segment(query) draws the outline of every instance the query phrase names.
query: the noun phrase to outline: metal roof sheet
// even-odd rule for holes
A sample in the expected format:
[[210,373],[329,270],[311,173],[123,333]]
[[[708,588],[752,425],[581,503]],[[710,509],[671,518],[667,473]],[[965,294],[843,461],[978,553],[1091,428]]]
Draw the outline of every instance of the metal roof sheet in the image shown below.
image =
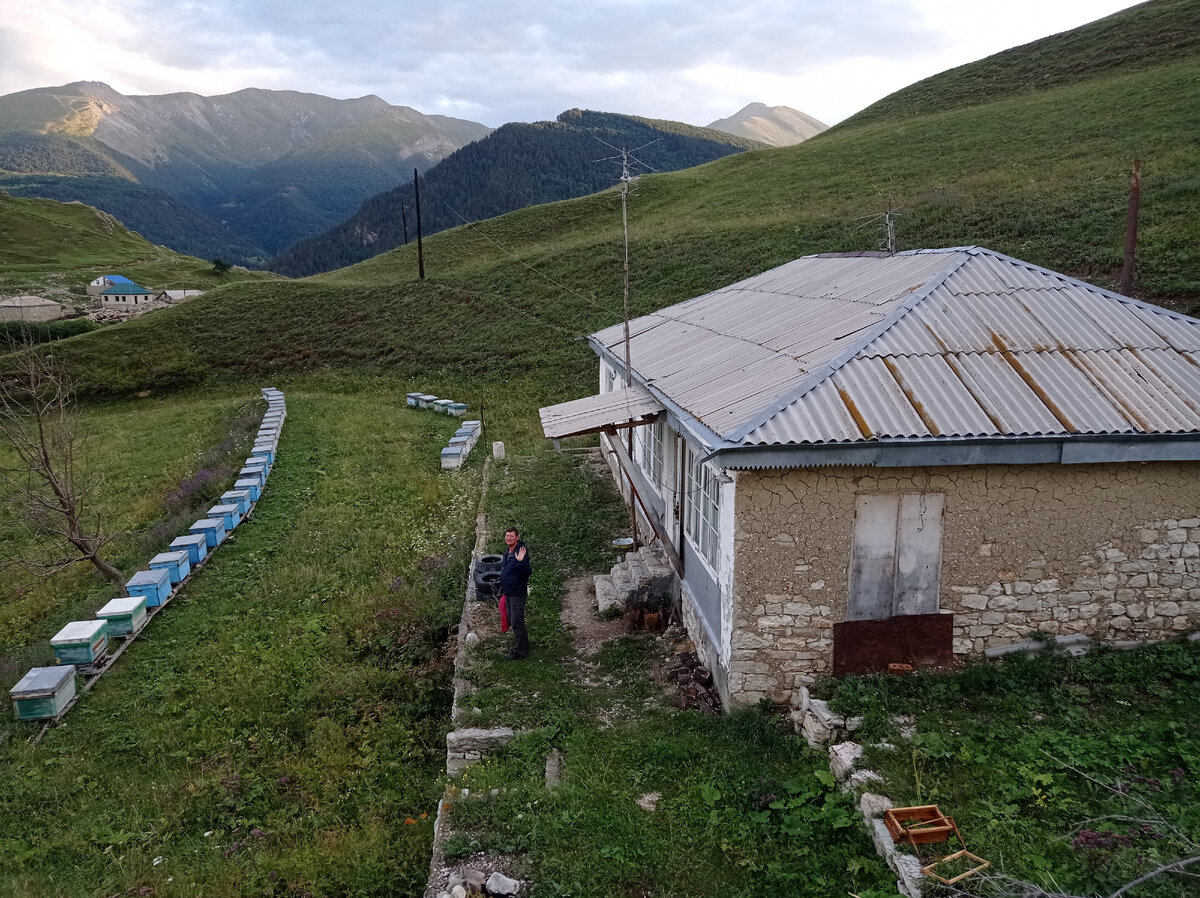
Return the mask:
[[632,386],[547,407],[540,409],[543,430],[547,438],[557,438],[595,432],[608,426],[626,423],[635,419],[663,411],[663,405],[642,387],[634,383]]
[[[640,378],[720,436],[748,446],[966,437],[1167,434],[1200,433],[1200,321],[1105,291],[1062,274],[976,247],[911,252],[895,256],[807,257],[632,322],[632,359]],[[618,357],[624,352],[620,325],[594,335]]]

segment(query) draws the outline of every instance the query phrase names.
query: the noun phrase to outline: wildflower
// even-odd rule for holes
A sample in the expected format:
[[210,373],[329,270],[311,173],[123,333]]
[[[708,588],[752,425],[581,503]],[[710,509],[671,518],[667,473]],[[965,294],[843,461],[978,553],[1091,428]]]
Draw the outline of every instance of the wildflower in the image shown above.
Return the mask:
[[258,838],[262,838],[266,836],[265,832],[258,828],[254,828],[250,834],[253,837]]
[[428,813],[427,812],[420,814],[420,819],[424,820],[428,817]]
[[416,822],[412,817],[408,817],[405,821],[406,826],[407,825],[411,825],[416,823]]
[[1185,771],[1181,768],[1173,769],[1170,774],[1175,784],[1177,784],[1186,776]]

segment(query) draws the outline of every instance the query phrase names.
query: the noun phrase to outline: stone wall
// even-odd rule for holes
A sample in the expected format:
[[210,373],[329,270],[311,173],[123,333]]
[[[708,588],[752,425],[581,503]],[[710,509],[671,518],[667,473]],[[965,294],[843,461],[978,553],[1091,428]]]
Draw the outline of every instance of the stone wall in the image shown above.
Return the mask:
[[731,701],[748,704],[764,697],[785,701],[796,686],[832,668],[832,625],[845,619],[856,495],[880,493],[942,493],[945,497],[940,588],[940,609],[955,614],[955,652],[963,656],[1026,639],[1032,630],[1054,635],[1080,633],[1106,640],[1165,638],[1200,626],[1200,464],[1159,462],[1134,464],[991,466],[878,469],[853,467],[737,473],[734,584],[731,613],[734,622],[728,678]]

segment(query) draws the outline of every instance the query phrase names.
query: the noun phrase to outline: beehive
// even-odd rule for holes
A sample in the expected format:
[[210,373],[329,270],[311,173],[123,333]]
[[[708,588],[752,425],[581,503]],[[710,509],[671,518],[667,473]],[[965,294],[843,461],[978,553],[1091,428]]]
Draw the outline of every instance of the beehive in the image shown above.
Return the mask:
[[241,520],[241,516],[238,505],[234,504],[220,504],[210,508],[207,513],[209,518],[220,518],[223,522],[227,533],[237,527]]
[[436,412],[442,414],[448,414],[450,405],[453,405],[453,400],[447,399],[438,399],[431,403],[431,408]]
[[244,517],[249,512],[252,501],[250,491],[245,489],[236,489],[227,491],[221,495],[220,499],[222,504],[234,504],[238,506],[239,514]]
[[406,403],[408,407],[416,408],[419,407],[419,399],[423,394],[419,392],[410,392],[406,394]]
[[174,551],[187,551],[189,564],[194,567],[204,559],[208,550],[207,541],[204,535],[190,533],[183,536],[178,537],[170,543],[170,549]]
[[126,590],[131,595],[140,595],[146,598],[147,609],[159,606],[169,598],[171,592],[170,577],[166,569],[159,568],[136,572],[126,583]]
[[57,663],[64,664],[79,665],[86,668],[95,668],[104,660],[108,653],[108,640],[106,623],[103,619],[102,620],[76,621],[66,624],[50,641]]
[[446,447],[441,450],[440,457],[442,469],[456,469],[462,466],[464,455],[458,447]]
[[190,558],[188,550],[176,550],[157,554],[150,560],[149,565],[152,570],[161,568],[167,571],[171,584],[181,583],[190,573]]
[[256,459],[262,458],[269,467],[273,464],[275,455],[274,447],[267,445],[256,445],[252,449],[250,457]]
[[256,478],[237,479],[234,485],[236,490],[246,490],[250,495],[251,503],[256,502],[261,494],[261,485]]
[[266,468],[261,465],[247,465],[240,470],[238,474],[238,480],[253,479],[258,483],[260,487],[265,483],[266,473]]
[[225,530],[223,520],[210,518],[206,518],[196,521],[189,529],[189,533],[203,535],[206,541],[207,549],[211,551],[225,539]]
[[20,720],[29,720],[53,718],[63,711],[75,695],[75,666],[39,667],[31,669],[10,691],[16,717]]
[[101,608],[97,613],[97,618],[106,621],[108,637],[126,636],[138,633],[147,622],[147,608],[145,596],[126,596],[113,599]]
[[447,414],[455,417],[464,418],[469,406],[465,403],[454,402],[450,404],[447,410]]
[[418,404],[420,408],[425,409],[431,408],[432,404],[439,398],[431,394],[421,394],[418,398]]

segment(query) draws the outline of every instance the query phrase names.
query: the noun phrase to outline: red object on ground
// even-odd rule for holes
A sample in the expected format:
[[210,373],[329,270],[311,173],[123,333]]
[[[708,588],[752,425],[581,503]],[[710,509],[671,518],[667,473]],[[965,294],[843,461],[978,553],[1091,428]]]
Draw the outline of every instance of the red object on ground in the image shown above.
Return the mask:
[[509,623],[506,597],[502,594],[499,601],[499,610],[502,633],[507,633],[509,629]]

